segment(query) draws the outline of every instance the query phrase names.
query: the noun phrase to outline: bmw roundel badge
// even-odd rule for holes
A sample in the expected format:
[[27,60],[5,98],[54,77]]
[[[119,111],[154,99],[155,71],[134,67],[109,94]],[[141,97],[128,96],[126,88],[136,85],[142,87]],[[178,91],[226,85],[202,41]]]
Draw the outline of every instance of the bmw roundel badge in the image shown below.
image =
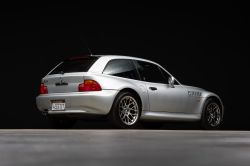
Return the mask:
[[60,76],[60,80],[59,78],[60,81],[60,85],[61,84],[63,80]]

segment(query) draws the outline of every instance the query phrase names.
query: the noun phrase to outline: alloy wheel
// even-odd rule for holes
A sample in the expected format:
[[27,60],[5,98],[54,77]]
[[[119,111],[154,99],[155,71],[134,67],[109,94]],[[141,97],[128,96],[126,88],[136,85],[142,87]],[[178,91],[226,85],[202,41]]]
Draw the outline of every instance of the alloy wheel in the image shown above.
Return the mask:
[[132,125],[137,121],[139,114],[139,110],[138,105],[136,101],[133,97],[129,96],[127,96],[123,97],[120,101],[119,106],[119,114],[120,118],[124,124],[128,125]]
[[220,117],[221,119],[220,112],[220,107],[215,103],[210,103],[207,107],[207,108],[206,114],[207,120],[209,124],[210,125],[214,127],[219,125],[220,123]]

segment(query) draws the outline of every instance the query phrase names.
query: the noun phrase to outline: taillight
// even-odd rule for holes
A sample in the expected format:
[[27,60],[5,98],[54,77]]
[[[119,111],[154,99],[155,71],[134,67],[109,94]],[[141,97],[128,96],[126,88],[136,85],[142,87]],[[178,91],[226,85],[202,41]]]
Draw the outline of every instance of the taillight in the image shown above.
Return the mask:
[[45,87],[43,83],[41,83],[40,93],[43,94],[44,94],[48,93],[47,89],[46,85]]
[[100,91],[102,90],[100,85],[95,81],[91,80],[85,80],[83,84],[79,84],[78,89],[79,92],[84,91]]

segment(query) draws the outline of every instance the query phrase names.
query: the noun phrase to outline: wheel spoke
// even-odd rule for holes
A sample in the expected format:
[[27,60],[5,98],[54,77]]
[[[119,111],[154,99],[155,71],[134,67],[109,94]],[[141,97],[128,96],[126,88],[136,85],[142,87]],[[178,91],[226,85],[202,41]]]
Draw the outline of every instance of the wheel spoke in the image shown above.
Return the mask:
[[137,120],[139,115],[138,112],[139,110],[138,105],[135,99],[130,96],[126,96],[122,98],[119,104],[119,112],[120,118],[124,124],[125,123],[127,125],[133,125]]
[[134,106],[129,109],[137,109],[135,107],[137,106],[133,105]]
[[127,116],[130,121],[132,121],[132,119],[130,119],[129,115]]
[[216,126],[220,124],[220,107],[216,104],[218,103],[213,102],[209,104],[206,108],[206,112],[207,122],[208,122],[210,126]]
[[212,119],[210,116],[208,119],[209,125],[211,123]]
[[212,113],[212,108],[211,107],[209,108],[208,109],[209,114],[211,111]]
[[126,101],[124,100],[123,106],[125,107],[126,105]]
[[213,123],[214,121],[213,126],[217,125],[216,124],[216,122],[213,118]]
[[128,116],[126,116],[127,120],[128,125],[129,124],[129,120]]
[[130,105],[132,100],[130,98],[129,100],[128,107]]
[[127,107],[128,103],[128,99],[126,97],[126,103],[125,101]]
[[214,106],[213,111],[218,108],[218,106]]
[[121,119],[123,119],[125,115],[125,114],[121,112],[120,115]]

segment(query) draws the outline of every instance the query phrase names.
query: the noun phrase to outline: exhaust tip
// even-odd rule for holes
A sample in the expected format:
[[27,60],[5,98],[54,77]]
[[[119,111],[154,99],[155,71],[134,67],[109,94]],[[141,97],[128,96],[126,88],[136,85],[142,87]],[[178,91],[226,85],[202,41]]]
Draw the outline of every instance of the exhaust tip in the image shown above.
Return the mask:
[[48,113],[48,109],[44,109],[42,112],[43,115],[47,115]]

